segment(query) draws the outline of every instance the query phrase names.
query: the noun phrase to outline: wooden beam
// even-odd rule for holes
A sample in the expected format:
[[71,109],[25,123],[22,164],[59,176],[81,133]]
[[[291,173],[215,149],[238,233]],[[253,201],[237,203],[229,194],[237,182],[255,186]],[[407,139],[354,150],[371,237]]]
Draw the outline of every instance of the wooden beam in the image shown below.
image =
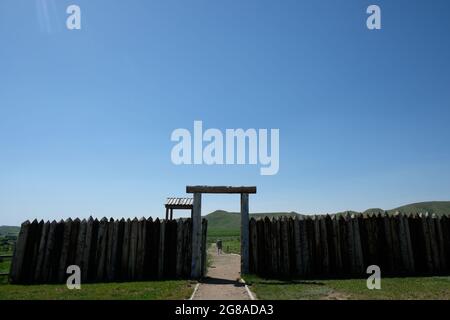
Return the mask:
[[241,276],[249,273],[249,204],[248,200],[249,197],[247,193],[242,193],[241,196]]
[[239,187],[225,186],[187,186],[186,188],[186,192],[189,193],[221,193],[238,194],[238,193],[255,194],[257,191],[256,186],[243,186]]
[[201,210],[201,193],[194,193],[194,198],[192,218],[192,246],[191,269],[191,278],[199,278],[201,275],[201,237],[202,233]]
[[166,209],[175,209],[188,210],[193,208],[193,205],[165,205]]

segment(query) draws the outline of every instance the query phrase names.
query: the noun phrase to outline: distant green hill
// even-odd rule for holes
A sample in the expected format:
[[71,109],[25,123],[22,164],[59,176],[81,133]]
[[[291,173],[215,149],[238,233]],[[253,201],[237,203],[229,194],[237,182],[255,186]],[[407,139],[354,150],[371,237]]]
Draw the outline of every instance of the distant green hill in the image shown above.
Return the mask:
[[392,212],[399,211],[407,213],[423,213],[427,212],[431,214],[433,213],[439,215],[450,214],[450,201],[431,201],[429,202],[423,202],[410,204],[389,210],[387,212]]
[[20,230],[20,227],[16,226],[0,226],[0,236],[17,236]]
[[[208,221],[208,233],[217,234],[231,234],[229,235],[239,234],[240,226],[240,213],[236,212],[229,212],[221,210],[217,210],[205,216]],[[423,202],[410,204],[389,210],[385,210],[378,208],[372,208],[365,211],[363,213],[368,214],[372,213],[385,212],[392,213],[398,211],[406,213],[423,213],[427,212],[431,214],[433,213],[437,215],[450,214],[450,201],[432,201],[428,202]],[[250,217],[262,217],[266,216],[270,217],[279,216],[295,216],[301,214],[294,212],[271,212],[269,213],[259,213],[251,214]],[[360,212],[352,211],[347,212],[351,214],[360,214]],[[345,212],[340,212],[338,214],[342,214]]]
[[[236,233],[239,234],[241,219],[239,212],[229,212],[222,210],[217,210],[205,216],[208,221],[208,233],[219,233],[221,234],[228,233],[232,235]],[[250,217],[258,218],[268,216],[268,217],[289,216],[295,216],[300,214],[293,212],[271,212],[269,213],[256,213],[250,214]]]

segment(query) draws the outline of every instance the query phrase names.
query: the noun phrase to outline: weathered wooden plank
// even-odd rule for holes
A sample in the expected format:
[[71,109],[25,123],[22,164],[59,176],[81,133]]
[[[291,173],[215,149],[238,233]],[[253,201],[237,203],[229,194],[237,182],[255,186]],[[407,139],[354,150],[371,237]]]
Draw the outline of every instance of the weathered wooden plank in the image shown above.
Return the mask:
[[193,198],[194,198],[193,203],[192,226],[192,246],[191,277],[196,278],[200,277],[201,273],[201,193],[194,193]]
[[52,255],[55,243],[55,239],[57,222],[56,221],[52,221],[49,225],[48,233],[46,243],[44,250],[44,258],[42,268],[39,273],[39,281],[43,283],[47,283],[51,282],[51,279],[49,273],[51,269],[51,267]]
[[160,234],[161,228],[161,224],[159,218],[158,218],[154,221],[153,225],[153,229],[152,238],[153,238],[152,245],[152,250],[154,258],[152,261],[152,273],[154,278],[158,278],[159,268],[159,260],[161,259],[160,254],[160,244],[161,238]]
[[428,214],[424,214],[426,215],[420,215],[421,222],[423,235],[425,244],[425,259],[427,271],[429,273],[433,273],[434,269],[433,263],[432,252],[429,225],[427,220],[428,216]]
[[130,243],[128,267],[128,273],[131,279],[134,280],[136,279],[136,271],[137,255],[137,251],[138,229],[138,219],[134,218],[131,223]]
[[77,265],[80,267],[81,275],[83,275],[83,271],[85,267],[85,263],[84,256],[86,248],[86,241],[87,225],[87,221],[84,219],[80,222],[77,242],[76,253],[75,265]]
[[178,218],[177,223],[177,235],[176,262],[176,276],[178,277],[182,277],[183,263],[183,220]]
[[138,223],[138,237],[137,252],[136,271],[136,275],[138,280],[142,280],[144,277],[144,264],[145,260],[146,244],[146,220],[145,218],[141,218]]
[[10,279],[12,283],[20,283],[22,279],[22,272],[23,264],[25,257],[27,243],[29,234],[30,227],[30,223],[28,220],[22,223],[21,227],[16,244],[11,266],[10,273]]
[[436,238],[438,243],[440,262],[441,263],[440,268],[441,272],[445,272],[447,270],[448,256],[446,255],[446,251],[444,237],[444,230],[443,225],[444,217],[439,216],[434,219],[436,234]]
[[[241,195],[241,274],[249,274],[249,196],[246,192]],[[256,193],[256,186],[255,191]]]
[[[239,187],[225,186],[187,186],[186,189],[186,193],[212,193],[245,194],[254,194],[258,191],[257,190],[256,186],[243,186]],[[194,202],[195,204],[195,199]]]
[[123,218],[118,221],[115,221],[113,244],[112,259],[114,280],[121,280],[121,265],[122,253],[124,233],[125,221]]
[[385,273],[390,273],[394,272],[395,268],[394,249],[392,234],[391,219],[387,214],[384,214],[383,216],[385,243],[386,247],[385,248],[385,254],[387,258],[387,262],[386,269]]
[[338,218],[335,214],[334,216],[333,214],[332,219],[333,236],[334,250],[335,271],[337,275],[341,275],[343,272],[343,266],[341,252],[341,248],[340,243],[341,245],[339,222]]
[[[66,261],[67,266],[76,264],[76,258],[78,243],[77,244],[80,225],[81,222],[79,218],[77,218],[73,220],[72,225],[70,237],[70,241],[68,251],[67,263]],[[67,278],[67,274],[66,272],[65,278]]]
[[114,243],[114,239],[117,235],[116,234],[117,231],[116,226],[117,225],[115,221],[111,218],[107,224],[106,228],[107,228],[106,246],[105,277],[106,281],[113,281],[114,279],[114,264],[113,259]]
[[207,219],[203,219],[202,222],[202,273],[201,275],[202,277],[206,275],[207,269],[207,226],[208,222]]
[[288,224],[288,220],[284,217],[277,220],[280,225],[281,236],[280,237],[281,242],[280,244],[281,254],[280,252],[281,260],[281,273],[286,276],[290,275],[290,270],[289,249],[289,243]]
[[39,243],[39,248],[37,257],[37,261],[35,271],[34,278],[34,282],[39,283],[43,281],[43,271],[45,256],[47,241],[50,226],[50,222],[47,221],[44,225],[43,223],[42,231]]
[[329,276],[330,274],[330,259],[329,254],[328,237],[326,223],[326,217],[324,216],[320,216],[318,220],[320,231],[320,238],[322,258],[322,270],[323,274]]
[[[164,265],[165,237],[165,233],[166,221],[162,220],[160,224],[160,233],[159,248],[159,252],[158,257],[159,255],[158,264],[158,278],[163,278],[164,274]],[[201,261],[199,256],[199,260],[197,262],[200,268]],[[201,244],[199,241],[199,245]],[[200,276],[200,274],[197,275]]]
[[146,246],[144,264],[144,275],[145,279],[150,279],[156,277],[156,272],[154,267],[155,263],[154,262],[157,258],[154,252],[154,242],[155,242],[154,238],[155,231],[153,219],[151,217],[146,220]]
[[183,224],[183,274],[186,278],[191,276],[191,269],[192,263],[191,265],[192,257],[192,219],[186,219]]
[[409,226],[406,219],[405,215],[401,214],[395,217],[395,219],[398,219],[399,232],[400,248],[402,260],[402,264],[406,273],[411,275],[414,271],[414,263],[412,253],[411,242],[409,232]]
[[430,243],[432,256],[433,268],[433,273],[438,273],[441,271],[440,268],[441,263],[440,262],[439,250],[437,240],[436,238],[437,234],[434,222],[435,216],[433,213],[432,215],[428,215],[428,217],[426,218],[428,226],[430,239]]
[[323,275],[323,269],[322,260],[323,262],[322,253],[321,239],[320,232],[320,223],[318,215],[314,215],[311,219],[313,236],[312,239],[314,244],[313,267],[316,275]]
[[68,259],[69,251],[71,236],[72,222],[73,222],[71,218],[68,218],[63,224],[64,229],[63,236],[63,240],[62,244],[60,260],[59,263],[58,278],[57,278],[59,283],[63,283],[66,276],[67,263]]
[[95,256],[94,257],[95,252],[96,232],[96,227],[95,222],[92,216],[87,220],[86,227],[85,244],[84,246],[82,262],[83,268],[81,271],[82,281],[84,283],[90,281],[90,274],[92,274],[93,265]]
[[254,273],[258,273],[258,242],[257,227],[257,223],[255,219],[251,218],[249,222],[250,244],[249,243],[250,259],[250,267],[249,265],[250,272]]
[[106,261],[107,251],[108,229],[108,219],[105,217],[100,220],[98,230],[97,239],[96,262],[97,263],[96,270],[96,277],[95,281],[100,282],[106,279],[105,275]]
[[132,223],[130,219],[127,219],[125,223],[124,224],[124,233],[122,247],[121,268],[121,276],[122,280],[129,280],[130,276],[128,266],[130,251],[130,243],[131,229]]

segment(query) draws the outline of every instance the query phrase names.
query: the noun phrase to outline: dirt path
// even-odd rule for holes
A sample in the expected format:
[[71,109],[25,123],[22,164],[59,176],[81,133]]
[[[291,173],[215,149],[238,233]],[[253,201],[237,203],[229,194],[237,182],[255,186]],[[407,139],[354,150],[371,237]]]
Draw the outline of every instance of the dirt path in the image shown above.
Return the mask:
[[233,254],[225,254],[217,255],[216,247],[213,244],[208,251],[211,256],[211,265],[208,270],[206,277],[200,281],[200,284],[197,291],[194,296],[193,300],[250,300],[244,284],[239,282],[240,274],[240,256]]

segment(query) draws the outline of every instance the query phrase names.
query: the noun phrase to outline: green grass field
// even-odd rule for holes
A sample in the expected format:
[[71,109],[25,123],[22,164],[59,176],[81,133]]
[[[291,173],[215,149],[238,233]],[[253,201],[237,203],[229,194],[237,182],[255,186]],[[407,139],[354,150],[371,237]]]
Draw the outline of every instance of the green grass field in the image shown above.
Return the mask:
[[9,273],[11,263],[11,259],[5,259],[1,261],[0,262],[0,273]]
[[70,290],[64,285],[16,285],[4,284],[0,278],[0,300],[175,300],[188,299],[192,293],[195,286],[195,282],[184,280],[153,281],[145,282],[114,283],[88,284],[82,285],[80,290]]
[[291,281],[269,280],[252,275],[246,275],[244,279],[256,295],[258,299],[295,300],[341,299],[358,300],[375,300],[379,299],[394,300],[410,300],[435,299],[450,300],[450,277],[426,277],[404,278],[382,278],[380,290],[369,290],[366,286],[366,279],[324,280],[295,280]]
[[208,238],[206,239],[209,244],[215,243],[218,239],[222,239],[223,251],[225,253],[233,253],[240,254],[240,229],[226,229],[208,228],[207,233]]

